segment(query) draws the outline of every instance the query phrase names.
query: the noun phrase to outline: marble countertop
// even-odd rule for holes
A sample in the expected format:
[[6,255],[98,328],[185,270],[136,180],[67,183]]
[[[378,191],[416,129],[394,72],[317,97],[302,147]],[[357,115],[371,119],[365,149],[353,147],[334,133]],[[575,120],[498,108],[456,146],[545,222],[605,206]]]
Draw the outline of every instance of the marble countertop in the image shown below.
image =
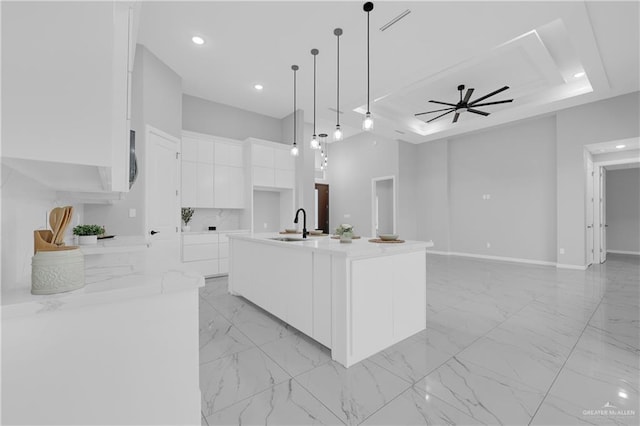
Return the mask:
[[248,229],[234,229],[226,230],[222,229],[218,229],[214,231],[204,230],[200,231],[196,231],[182,232],[182,235],[193,235],[210,234],[231,233],[248,233],[251,231]]
[[146,250],[149,246],[149,244],[145,236],[116,236],[112,238],[98,240],[97,244],[87,245],[80,245],[78,246],[84,255],[102,254],[111,253],[121,253]]
[[115,252],[105,252],[92,256],[85,256],[85,287],[73,291],[49,295],[31,295],[29,284],[2,293],[2,319],[69,309],[98,304],[103,304],[141,297],[146,297],[193,289],[204,286],[204,278],[200,273],[190,270],[188,266],[179,261],[179,255],[173,252],[169,254],[150,248],[143,251]]
[[339,239],[333,239],[328,236],[316,237],[309,235],[305,241],[297,241],[289,242],[273,240],[273,238],[289,237],[296,238],[301,238],[301,234],[259,233],[245,234],[230,235],[230,239],[235,239],[251,241],[272,245],[277,247],[284,248],[322,252],[349,257],[371,257],[423,250],[433,246],[433,242],[418,241],[408,240],[403,243],[373,243],[368,241],[373,237],[363,237],[352,240],[352,243],[341,243]]

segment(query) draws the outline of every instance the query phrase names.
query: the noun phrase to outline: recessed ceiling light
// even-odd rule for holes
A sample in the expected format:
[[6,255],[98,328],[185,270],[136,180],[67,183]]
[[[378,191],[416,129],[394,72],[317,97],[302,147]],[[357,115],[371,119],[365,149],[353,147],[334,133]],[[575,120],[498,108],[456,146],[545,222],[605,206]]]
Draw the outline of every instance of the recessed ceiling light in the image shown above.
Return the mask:
[[616,145],[616,147],[617,149],[621,149],[626,147],[626,145],[622,144],[620,145]]
[[256,84],[253,86],[255,90],[260,91],[264,90],[263,89],[263,85],[259,84]]
[[205,42],[203,38],[198,36],[193,36],[192,38],[192,42],[198,45],[203,45]]
[[628,399],[628,394],[624,391],[620,391],[618,394],[621,398]]
[[585,74],[586,73],[582,71],[582,72],[575,73],[574,76],[575,78],[579,78],[584,76]]

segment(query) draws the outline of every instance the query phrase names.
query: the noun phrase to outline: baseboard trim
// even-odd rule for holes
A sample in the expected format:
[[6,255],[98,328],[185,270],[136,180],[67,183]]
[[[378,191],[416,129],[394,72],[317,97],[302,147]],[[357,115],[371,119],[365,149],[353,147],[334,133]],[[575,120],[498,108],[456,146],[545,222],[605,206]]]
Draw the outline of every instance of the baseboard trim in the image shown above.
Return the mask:
[[544,261],[529,259],[518,258],[497,256],[485,255],[474,254],[470,253],[456,252],[448,252],[432,250],[427,250],[427,254],[428,253],[443,255],[450,255],[454,256],[476,258],[480,259],[498,261],[502,261],[514,263],[521,263],[538,265],[545,266],[556,266],[555,262]]
[[627,251],[617,250],[607,250],[607,253],[616,254],[620,254],[633,255],[640,256],[640,252]]
[[582,270],[586,270],[588,266],[586,264],[585,266],[568,264],[556,264],[556,267],[562,269]]

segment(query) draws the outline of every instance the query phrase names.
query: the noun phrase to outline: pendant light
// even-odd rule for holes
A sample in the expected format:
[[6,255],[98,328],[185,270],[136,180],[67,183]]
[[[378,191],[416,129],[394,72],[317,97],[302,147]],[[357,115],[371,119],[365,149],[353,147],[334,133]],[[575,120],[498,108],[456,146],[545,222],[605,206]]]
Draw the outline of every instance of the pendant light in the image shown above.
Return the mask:
[[336,115],[336,123],[337,121],[336,128],[333,134],[333,141],[339,141],[343,139],[343,134],[340,125],[339,114],[340,116],[339,94],[340,96],[339,75],[340,77],[339,70],[340,72],[339,60],[340,56],[339,45],[340,36],[342,35],[343,31],[340,27],[333,30],[336,37],[337,43],[337,80]]
[[320,144],[316,132],[316,60],[319,50],[314,48],[310,51],[313,56],[314,65],[313,82],[314,82],[313,93],[314,108],[313,109],[314,113],[313,122],[313,135],[310,144],[311,149],[317,150],[320,149]]
[[293,95],[294,93],[293,100],[294,109],[293,116],[293,142],[292,147],[290,152],[292,156],[299,156],[299,150],[297,146],[296,140],[297,126],[297,119],[296,114],[297,116],[296,105],[296,73],[299,68],[297,65],[292,65],[291,68],[293,71]]
[[362,127],[364,131],[371,131],[373,128],[373,119],[370,112],[370,64],[369,41],[370,37],[369,28],[369,22],[370,12],[373,10],[374,6],[372,2],[367,2],[363,5],[363,9],[367,14],[367,110],[363,122]]

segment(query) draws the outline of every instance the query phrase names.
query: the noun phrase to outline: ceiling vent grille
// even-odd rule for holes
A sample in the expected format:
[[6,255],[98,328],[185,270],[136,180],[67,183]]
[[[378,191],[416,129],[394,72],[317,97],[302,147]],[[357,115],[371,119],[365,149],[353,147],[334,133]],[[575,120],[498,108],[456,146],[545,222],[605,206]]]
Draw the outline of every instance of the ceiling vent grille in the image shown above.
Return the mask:
[[407,9],[397,16],[381,27],[380,26],[380,31],[384,31],[388,29],[389,28],[408,15],[412,11],[409,9]]

